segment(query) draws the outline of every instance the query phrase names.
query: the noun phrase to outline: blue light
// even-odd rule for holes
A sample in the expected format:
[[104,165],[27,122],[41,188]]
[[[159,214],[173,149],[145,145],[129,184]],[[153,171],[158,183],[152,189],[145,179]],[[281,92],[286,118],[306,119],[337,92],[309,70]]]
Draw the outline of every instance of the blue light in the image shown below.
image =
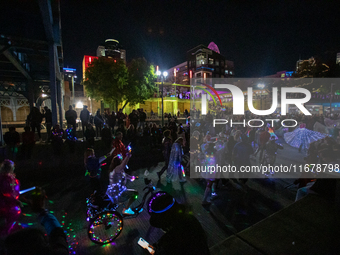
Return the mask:
[[157,213],[162,213],[168,210],[174,205],[175,201],[174,197],[173,200],[172,204],[167,207],[164,209],[159,211],[155,211],[151,209],[152,212]]

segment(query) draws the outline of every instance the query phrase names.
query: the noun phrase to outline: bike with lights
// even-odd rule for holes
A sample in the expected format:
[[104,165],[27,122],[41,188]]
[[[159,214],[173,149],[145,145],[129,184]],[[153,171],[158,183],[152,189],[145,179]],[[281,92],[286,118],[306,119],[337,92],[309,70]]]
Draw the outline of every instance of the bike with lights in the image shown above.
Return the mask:
[[[92,194],[87,200],[87,221],[89,222],[88,231],[88,236],[92,242],[97,244],[104,245],[112,242],[119,236],[123,229],[123,219],[134,218],[140,214],[141,210],[144,206],[146,201],[147,207],[148,212],[150,213],[150,207],[152,202],[152,198],[156,196],[160,192],[156,192],[156,189],[153,185],[150,179],[145,178],[144,181],[146,186],[143,190],[145,192],[141,202],[135,207],[131,209],[136,213],[130,216],[123,216],[118,210],[124,203],[113,204],[107,195],[98,203],[98,201],[94,201],[99,198],[96,198],[96,194]],[[147,201],[147,197],[151,194],[151,195]]]

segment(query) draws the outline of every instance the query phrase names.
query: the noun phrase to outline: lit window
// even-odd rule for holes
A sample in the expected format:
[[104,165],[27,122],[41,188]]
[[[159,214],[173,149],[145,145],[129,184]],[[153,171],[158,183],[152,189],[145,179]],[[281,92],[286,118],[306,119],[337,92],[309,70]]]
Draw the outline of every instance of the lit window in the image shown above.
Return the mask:
[[233,73],[232,71],[229,72],[231,76]]
[[225,73],[228,74],[230,72],[227,70],[225,70]]
[[209,58],[209,65],[213,65],[214,60],[211,58]]

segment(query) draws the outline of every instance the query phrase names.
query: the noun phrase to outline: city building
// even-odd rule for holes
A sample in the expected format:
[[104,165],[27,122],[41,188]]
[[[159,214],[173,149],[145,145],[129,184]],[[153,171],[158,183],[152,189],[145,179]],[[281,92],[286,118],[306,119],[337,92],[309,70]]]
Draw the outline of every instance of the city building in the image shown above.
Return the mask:
[[233,61],[226,60],[224,56],[220,54],[218,46],[212,41],[207,47],[203,45],[199,45],[188,51],[186,55],[187,61],[180,64],[169,69],[168,72],[169,75],[166,81],[170,81],[181,84],[190,84],[190,78],[200,77],[205,78],[221,78],[234,77],[234,65]]
[[337,53],[336,62],[336,64],[340,64],[340,53]]
[[122,59],[126,64],[126,50],[122,48],[122,47],[117,40],[113,39],[108,39],[106,40],[105,41],[105,46],[98,46],[97,51],[97,57],[103,57],[101,56],[108,57],[118,59]]

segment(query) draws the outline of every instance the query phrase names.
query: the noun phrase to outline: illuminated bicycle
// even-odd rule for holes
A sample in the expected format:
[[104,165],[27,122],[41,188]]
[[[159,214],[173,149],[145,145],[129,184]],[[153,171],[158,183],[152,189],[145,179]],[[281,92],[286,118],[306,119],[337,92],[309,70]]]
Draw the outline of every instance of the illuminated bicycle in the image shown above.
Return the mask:
[[89,222],[88,231],[88,236],[92,242],[97,244],[104,245],[112,242],[119,236],[123,229],[123,219],[131,218],[135,218],[140,214],[141,210],[144,206],[147,196],[151,194],[147,202],[147,209],[149,213],[151,212],[150,207],[154,197],[165,192],[155,192],[156,188],[152,184],[151,180],[145,178],[144,181],[146,186],[142,191],[146,191],[140,204],[131,209],[136,213],[134,215],[122,216],[118,209],[125,203],[120,203],[116,204],[112,203],[110,199],[106,196],[102,198],[93,193],[87,200],[87,221]]

